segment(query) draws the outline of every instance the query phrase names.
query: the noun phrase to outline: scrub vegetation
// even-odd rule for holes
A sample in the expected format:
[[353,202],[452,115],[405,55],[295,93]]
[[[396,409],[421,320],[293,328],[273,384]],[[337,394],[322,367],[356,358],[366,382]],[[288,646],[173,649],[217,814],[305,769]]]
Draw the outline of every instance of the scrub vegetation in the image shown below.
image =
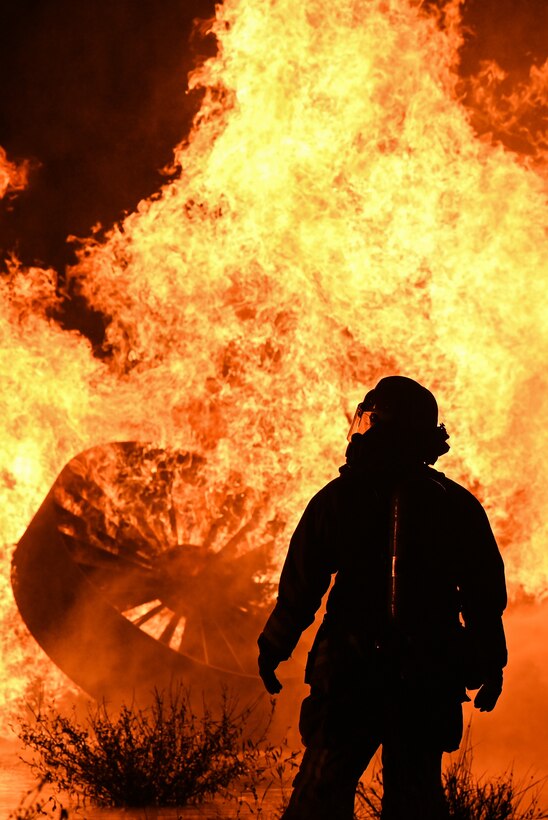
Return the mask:
[[42,797],[43,783],[39,783],[37,787],[28,792],[21,800],[18,809],[8,815],[8,820],[68,820],[69,816],[68,812],[54,796]]
[[74,711],[68,715],[61,714],[52,707],[31,709],[31,717],[21,721],[18,734],[26,750],[34,754],[26,760],[41,781],[80,801],[88,800],[103,806],[137,807],[198,805],[206,800],[219,797],[260,806],[261,798],[256,787],[257,782],[266,790],[294,767],[296,755],[283,747],[275,747],[266,741],[267,727],[252,729],[255,706],[239,709],[236,702],[224,693],[218,708],[214,713],[204,702],[197,716],[186,689],[178,688],[171,692],[155,692],[152,704],[146,708],[134,708],[123,704],[115,714],[104,706],[90,708],[83,720]]
[[[453,756],[443,775],[443,785],[448,802],[451,820],[544,820],[548,815],[539,805],[541,789],[545,779],[532,779],[525,783],[516,781],[511,770],[495,777],[476,778],[472,771],[473,749],[468,728],[460,753]],[[369,783],[359,783],[356,804],[356,820],[378,820],[381,815],[382,775],[380,770],[375,772]]]
[[[193,710],[188,692],[180,687],[169,694],[156,692],[151,706],[143,709],[123,706],[114,714],[104,706],[91,708],[83,719],[74,712],[64,716],[52,707],[31,709],[30,716],[20,722],[19,736],[28,752],[34,753],[28,762],[41,782],[36,794],[23,802],[9,820],[37,820],[41,817],[69,817],[64,808],[51,797],[46,801],[38,800],[36,795],[45,784],[78,800],[106,806],[139,807],[196,805],[214,798],[218,804],[230,803],[232,817],[253,816],[273,820],[281,815],[300,756],[285,745],[275,746],[267,741],[268,726],[250,733],[254,706],[241,709],[225,694],[215,715],[204,704],[199,717]],[[468,731],[461,752],[453,757],[444,774],[444,783],[452,820],[544,820],[548,815],[539,805],[541,781],[532,779],[526,783],[517,783],[511,770],[497,777],[477,779],[472,772],[473,749]],[[378,770],[370,780],[358,786],[355,820],[379,820],[382,790],[382,773]],[[280,797],[278,810],[267,808],[273,788]]]

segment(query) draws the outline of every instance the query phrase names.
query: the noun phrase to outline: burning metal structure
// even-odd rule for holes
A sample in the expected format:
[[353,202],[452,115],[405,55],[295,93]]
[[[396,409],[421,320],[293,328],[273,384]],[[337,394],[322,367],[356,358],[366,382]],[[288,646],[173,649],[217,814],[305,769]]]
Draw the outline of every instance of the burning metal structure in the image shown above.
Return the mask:
[[[174,150],[178,176],[100,240],[94,237],[79,243],[79,262],[66,275],[107,323],[103,354],[96,358],[86,337],[63,329],[52,317],[60,301],[56,272],[8,260],[0,289],[4,429],[0,470],[3,558],[3,698],[7,703],[21,694],[32,678],[56,675],[23,630],[9,592],[9,567],[15,541],[15,591],[23,616],[49,652],[54,603],[45,601],[35,617],[29,614],[40,593],[39,573],[55,583],[60,554],[68,584],[55,587],[67,613],[74,583],[108,610],[109,621],[144,648],[147,628],[158,629],[154,650],[194,671],[206,663],[235,675],[248,674],[245,644],[251,639],[253,617],[269,595],[269,582],[296,519],[310,495],[334,474],[341,460],[350,412],[366,387],[388,373],[405,373],[428,385],[437,395],[453,448],[443,467],[481,496],[501,543],[512,587],[539,598],[547,588],[545,419],[547,399],[545,356],[547,327],[546,154],[538,125],[543,115],[543,65],[512,95],[492,66],[464,88],[458,69],[462,33],[456,0],[435,7],[405,0],[312,1],[226,0],[209,25],[218,41],[217,53],[194,72],[189,85],[204,95],[191,134]],[[82,654],[64,619],[61,631],[68,639],[58,663],[90,690],[111,673],[81,674]],[[16,167],[1,158],[3,189],[21,187]],[[517,128],[524,151],[510,151],[495,134]],[[151,441],[155,446],[100,444]],[[34,566],[29,544],[41,544]],[[37,576],[26,592],[20,579]],[[56,474],[68,463],[40,508]]]
[[[232,680],[241,687],[256,681],[255,639],[265,615],[262,608],[269,595],[264,580],[274,542],[272,522],[261,521],[260,500],[232,486],[211,495],[200,477],[202,458],[130,442],[93,448],[68,462],[18,545],[13,560],[12,582],[17,605],[31,633],[54,661],[69,677],[97,699],[117,697],[168,685],[175,679],[198,681],[204,687]],[[259,546],[248,546],[252,536]]]

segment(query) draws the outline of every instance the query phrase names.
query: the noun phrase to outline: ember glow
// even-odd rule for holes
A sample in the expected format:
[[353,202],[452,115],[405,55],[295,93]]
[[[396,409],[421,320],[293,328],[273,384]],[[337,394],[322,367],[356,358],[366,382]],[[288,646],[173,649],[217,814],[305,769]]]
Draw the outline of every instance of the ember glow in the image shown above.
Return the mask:
[[9,555],[64,464],[79,451],[107,441],[140,440],[200,454],[211,493],[231,481],[263,498],[263,521],[276,521],[280,558],[288,536],[309,496],[334,475],[343,458],[348,420],[364,390],[385,374],[400,373],[416,378],[435,392],[454,447],[439,467],[475,490],[486,506],[503,549],[512,590],[543,598],[548,582],[545,511],[548,480],[545,457],[547,300],[543,273],[548,260],[545,181],[536,164],[476,133],[470,111],[459,101],[458,50],[461,40],[456,2],[437,20],[406,0],[363,0],[298,4],[293,0],[226,0],[211,25],[219,41],[218,54],[193,74],[191,85],[206,90],[191,136],[174,150],[180,176],[113,229],[105,242],[83,241],[78,265],[71,271],[91,305],[109,317],[106,358],[95,359],[85,337],[62,330],[49,316],[56,299],[54,271],[24,270],[12,259],[0,291],[3,378],[0,489],[2,495],[4,700],[14,699],[47,664],[23,637],[13,648],[17,618],[8,588]]
[[28,163],[23,163],[19,165],[9,160],[4,149],[0,145],[0,199],[7,195],[11,195],[24,189],[27,185],[28,173]]

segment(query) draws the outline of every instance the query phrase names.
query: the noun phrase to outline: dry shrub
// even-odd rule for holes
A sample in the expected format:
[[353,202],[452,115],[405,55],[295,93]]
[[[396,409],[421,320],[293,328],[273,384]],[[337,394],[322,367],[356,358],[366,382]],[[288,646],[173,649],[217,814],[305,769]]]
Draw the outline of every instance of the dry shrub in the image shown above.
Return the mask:
[[114,716],[105,706],[90,708],[85,719],[81,721],[74,712],[68,716],[60,714],[53,707],[32,709],[31,719],[22,719],[18,735],[26,750],[34,752],[32,760],[26,760],[40,779],[53,784],[55,788],[72,796],[106,806],[182,806],[200,803],[217,795],[234,798],[236,787],[253,791],[274,767],[287,768],[294,756],[265,742],[266,727],[258,740],[249,738],[249,726],[254,705],[241,709],[225,692],[215,715],[204,703],[198,718],[192,707],[188,691],[180,687],[168,693],[156,691],[150,708],[138,708],[122,705]]
[[[443,776],[443,784],[448,803],[451,820],[544,820],[548,815],[539,805],[540,793],[544,780],[532,778],[528,783],[516,782],[512,769],[493,778],[482,777],[476,778],[472,772],[473,748],[468,726],[461,752],[452,759]],[[382,774],[381,770],[376,770],[368,784],[359,783],[357,795],[355,817],[359,820],[376,820],[381,817]]]
[[548,817],[547,813],[539,807],[539,799],[543,780],[531,778],[529,782],[516,781],[512,769],[508,770],[502,774],[491,778],[485,776],[477,778],[472,774],[473,754],[473,747],[471,742],[470,727],[466,731],[462,749],[456,757],[452,759],[443,776],[444,786],[449,805],[452,820],[541,820]]
[[9,814],[8,820],[68,820],[69,815],[68,812],[56,798],[55,796],[43,797],[42,792],[45,783],[41,782],[39,784],[24,795],[19,804],[18,808]]

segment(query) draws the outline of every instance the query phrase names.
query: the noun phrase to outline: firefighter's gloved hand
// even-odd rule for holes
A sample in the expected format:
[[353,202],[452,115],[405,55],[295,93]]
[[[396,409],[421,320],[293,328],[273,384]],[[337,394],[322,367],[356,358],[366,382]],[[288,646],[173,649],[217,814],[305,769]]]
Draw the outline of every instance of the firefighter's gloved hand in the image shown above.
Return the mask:
[[275,674],[275,670],[279,664],[280,660],[279,656],[268,640],[263,634],[258,638],[259,652],[259,656],[258,660],[259,674],[268,693],[272,695],[278,694],[283,687]]
[[272,695],[278,694],[283,687],[275,674],[275,669],[277,664],[273,667],[270,662],[265,659],[264,656],[259,655],[259,673],[267,692]]
[[503,678],[502,669],[501,671],[486,677],[474,700],[474,706],[482,712],[486,711],[489,712],[493,710],[502,691],[502,684]]

